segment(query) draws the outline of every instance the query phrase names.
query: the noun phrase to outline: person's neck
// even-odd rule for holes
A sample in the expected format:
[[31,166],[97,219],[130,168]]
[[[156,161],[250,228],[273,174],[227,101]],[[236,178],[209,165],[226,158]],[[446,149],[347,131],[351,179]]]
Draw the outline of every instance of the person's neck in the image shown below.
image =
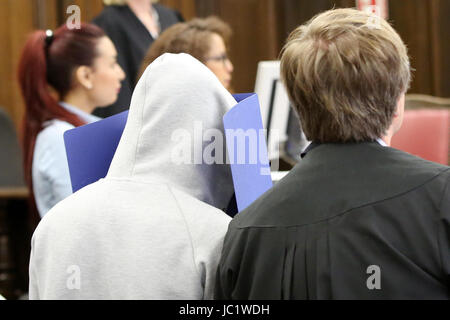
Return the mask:
[[385,137],[381,137],[381,141],[382,140],[387,144],[385,145],[390,146],[391,140],[391,138],[389,137],[383,136]]
[[86,96],[81,94],[73,94],[70,93],[66,95],[62,101],[83,111],[89,114],[93,112],[95,108]]
[[151,6],[152,5],[152,1],[150,0],[129,0],[128,3],[128,5],[133,12],[138,13],[147,12]]
[[382,140],[389,146],[391,146],[391,141],[393,134],[390,129],[389,129],[386,135],[381,137]]

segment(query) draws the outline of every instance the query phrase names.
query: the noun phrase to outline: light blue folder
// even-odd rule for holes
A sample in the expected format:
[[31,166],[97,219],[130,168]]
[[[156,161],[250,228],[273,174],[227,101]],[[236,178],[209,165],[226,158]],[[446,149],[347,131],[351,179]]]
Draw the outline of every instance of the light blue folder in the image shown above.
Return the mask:
[[238,104],[225,114],[223,119],[226,136],[226,143],[233,179],[237,204],[239,212],[243,210],[266,191],[272,187],[272,182],[270,172],[270,166],[268,158],[267,147],[262,121],[259,102],[256,94],[240,94],[234,96]]
[[[226,133],[227,149],[229,155],[237,203],[239,212],[244,209],[272,186],[265,136],[263,130],[259,104],[257,94],[238,94],[234,96],[238,103],[223,118]],[[128,110],[121,113],[96,122],[66,131],[64,138],[73,192],[106,176],[111,162],[120,140],[128,115]]]

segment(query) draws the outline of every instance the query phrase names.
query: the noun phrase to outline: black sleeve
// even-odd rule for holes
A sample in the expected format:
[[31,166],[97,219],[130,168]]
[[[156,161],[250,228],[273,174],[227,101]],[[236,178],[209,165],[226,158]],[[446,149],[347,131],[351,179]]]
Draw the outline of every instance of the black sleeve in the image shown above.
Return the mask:
[[217,269],[215,287],[214,295],[214,299],[219,300],[232,300],[232,295],[233,289],[236,277],[236,270],[233,270],[232,266],[236,258],[237,258],[235,252],[237,251],[231,249],[233,245],[236,245],[235,232],[231,222],[226,233],[223,245],[220,261]]
[[159,20],[161,28],[161,32],[162,32],[169,27],[174,24],[180,22],[184,22],[184,19],[180,12],[169,8],[164,6],[163,5],[154,3],[153,6],[158,13],[159,17]]
[[[220,263],[217,270],[215,286],[214,297],[215,300],[231,300],[231,296],[229,294],[228,286],[228,282],[226,278],[222,276],[222,272],[223,268],[222,263]],[[225,275],[223,276],[226,276],[226,272]]]
[[440,213],[441,223],[439,227],[439,231],[438,238],[440,250],[443,271],[445,276],[447,280],[447,286],[450,291],[450,169],[446,175],[446,185],[444,189],[440,205]]
[[105,8],[99,15],[92,20],[92,23],[98,26],[99,27],[109,36],[110,32],[111,34],[109,19],[109,15]]

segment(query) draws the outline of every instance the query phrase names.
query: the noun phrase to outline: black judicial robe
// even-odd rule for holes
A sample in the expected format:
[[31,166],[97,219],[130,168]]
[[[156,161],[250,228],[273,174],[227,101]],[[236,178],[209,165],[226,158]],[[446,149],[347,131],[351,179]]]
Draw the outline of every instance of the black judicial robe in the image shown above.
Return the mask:
[[326,144],[320,145],[308,152],[303,160],[281,181],[233,219],[226,235],[221,259],[218,269],[215,295],[216,299],[449,299],[450,293],[450,167],[430,162],[389,147],[384,147],[375,142],[355,144]]
[[[127,5],[111,5],[105,7],[98,17],[93,20],[95,24],[102,28],[114,44],[118,53],[118,62],[126,74],[126,79],[122,82],[122,86],[117,100],[113,105],[103,108],[97,108],[94,112],[95,115],[102,117],[107,117],[118,113],[127,110],[129,107],[136,80],[142,61],[150,46],[154,40],[148,30]],[[161,32],[174,24],[183,20],[179,12],[170,9],[158,4],[152,4],[158,14],[161,28]]]

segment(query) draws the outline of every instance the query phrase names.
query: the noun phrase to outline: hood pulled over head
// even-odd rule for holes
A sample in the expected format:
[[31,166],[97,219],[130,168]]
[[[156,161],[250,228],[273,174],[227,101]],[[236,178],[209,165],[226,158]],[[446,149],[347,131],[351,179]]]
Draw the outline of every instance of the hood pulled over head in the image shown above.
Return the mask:
[[[164,183],[187,193],[196,198],[220,209],[226,208],[234,190],[233,187],[230,167],[225,160],[225,137],[222,119],[226,112],[236,104],[235,100],[210,70],[199,61],[187,54],[164,54],[149,65],[137,84],[133,94],[126,126],[108,172],[107,178],[124,178],[149,183]],[[204,157],[212,154],[214,156],[223,155],[222,159],[213,163]]]

